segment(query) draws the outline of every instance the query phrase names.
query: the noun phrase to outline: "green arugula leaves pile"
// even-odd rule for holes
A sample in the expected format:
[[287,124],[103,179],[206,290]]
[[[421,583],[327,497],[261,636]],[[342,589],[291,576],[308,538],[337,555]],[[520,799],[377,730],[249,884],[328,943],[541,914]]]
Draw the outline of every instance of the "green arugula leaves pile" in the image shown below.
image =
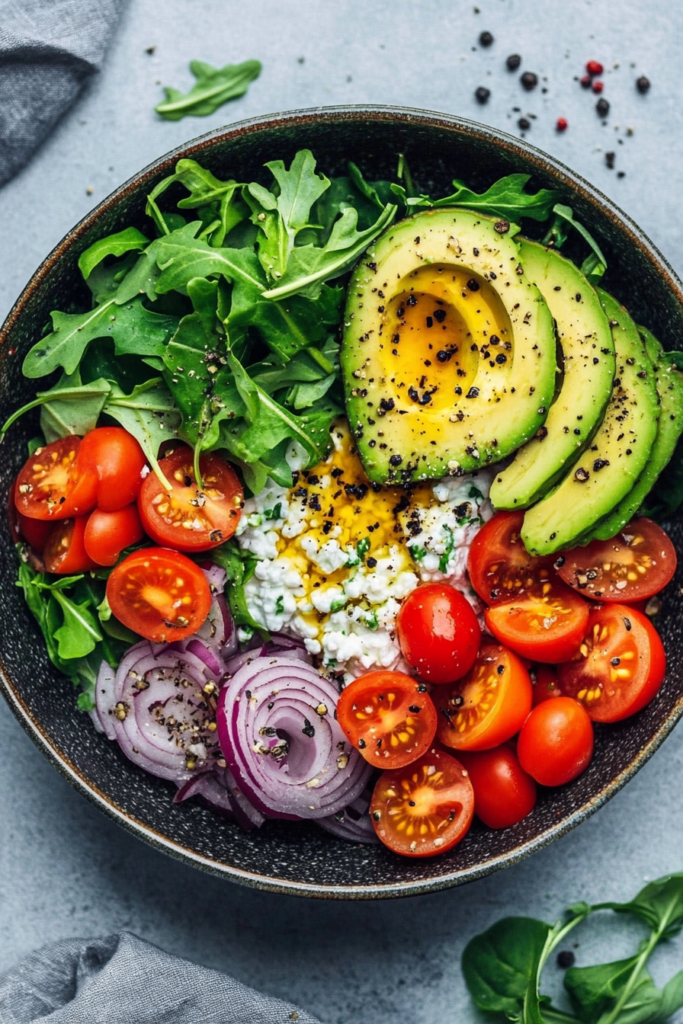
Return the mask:
[[[660,1024],[683,1006],[683,969],[661,989],[656,987],[647,969],[648,960],[659,944],[672,938],[683,929],[683,873],[666,876],[645,886],[629,903],[610,902],[591,906],[581,903],[569,908],[564,919],[552,926],[540,920],[521,917],[503,919],[469,942],[463,953],[462,966],[466,984],[475,1003],[482,1010],[521,1024]],[[594,913],[603,909],[638,918],[647,927],[647,933],[631,957],[614,962],[584,967],[572,967],[566,972],[564,982],[573,1014],[553,1006],[549,998],[539,992],[541,973],[552,952],[558,948],[570,931]]]

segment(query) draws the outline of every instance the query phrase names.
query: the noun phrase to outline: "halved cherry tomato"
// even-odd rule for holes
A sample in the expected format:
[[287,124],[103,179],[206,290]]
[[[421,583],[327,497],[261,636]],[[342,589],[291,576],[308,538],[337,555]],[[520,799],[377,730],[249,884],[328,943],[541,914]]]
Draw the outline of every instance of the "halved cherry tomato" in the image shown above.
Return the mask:
[[206,619],[212,600],[209,585],[202,570],[184,555],[167,549],[147,548],[130,554],[113,570],[107,582],[106,595],[113,615],[134,632],[153,642],[165,642],[183,639],[196,631]]
[[160,466],[171,487],[171,493],[166,492],[158,478],[152,472],[145,478],[138,500],[138,506],[144,529],[152,539],[158,543],[178,550],[198,552],[208,550],[226,541],[236,530],[244,503],[242,487],[232,467],[216,454],[201,455],[200,462],[203,489],[200,490],[195,479],[192,450],[183,445],[159,461]]
[[144,535],[136,504],[131,504],[123,508],[112,512],[95,509],[88,518],[84,538],[85,548],[90,558],[99,565],[106,566],[115,564],[122,550],[141,540]]
[[484,614],[487,627],[495,637],[521,655],[540,662],[555,663],[571,658],[581,641],[589,615],[589,606],[581,597],[559,582],[549,583],[535,585],[514,599],[485,610]]
[[371,821],[380,840],[394,852],[411,857],[429,857],[443,853],[455,846],[469,830],[474,810],[474,791],[467,772],[459,761],[445,752],[433,748],[417,761],[402,768],[383,772],[375,786],[370,806]]
[[94,429],[82,439],[79,457],[82,465],[89,467],[96,473],[98,479],[97,494],[97,506],[104,511],[114,511],[120,509],[136,500],[143,482],[143,472],[148,464],[139,442],[123,427],[107,426]]
[[475,801],[475,813],[488,827],[496,829],[510,827],[525,818],[534,808],[537,794],[536,783],[522,768],[511,744],[505,744],[492,750],[475,753],[462,751],[459,756],[470,777],[474,789]]
[[548,665],[540,665],[531,669],[530,674],[533,686],[533,707],[546,700],[557,697],[562,695],[555,668]]
[[657,524],[646,518],[639,518],[632,521],[613,539],[605,541],[596,540],[585,546],[562,552],[556,562],[558,573],[566,583],[575,588],[584,596],[605,602],[629,603],[648,598],[662,590],[672,580],[677,564],[676,551],[669,537]]
[[617,722],[641,710],[658,692],[666,672],[666,657],[660,637],[646,616],[629,605],[609,604],[593,609],[584,638],[574,660],[559,666],[558,673],[560,690],[582,702],[593,722]]
[[55,521],[86,513],[95,507],[98,483],[96,474],[93,468],[81,462],[80,455],[81,439],[75,435],[70,435],[37,450],[26,462],[17,479],[15,498],[17,508],[20,513],[31,518]]
[[396,620],[397,633],[402,652],[408,663],[425,679],[438,684],[448,683],[462,677],[474,663],[481,638],[481,629],[472,607],[461,592],[444,583],[429,583],[418,587],[404,600]]
[[399,768],[416,760],[429,748],[435,736],[437,724],[437,712],[425,686],[404,673],[380,670],[366,673],[353,681],[342,692],[337,705],[337,717],[341,727],[353,745],[369,763],[381,768]]
[[471,545],[468,558],[468,571],[473,588],[488,605],[506,601],[553,577],[553,556],[531,556],[526,550],[520,535],[525,513],[520,512],[497,512],[478,532]]
[[44,520],[34,519],[24,515],[17,509],[15,501],[17,480],[10,489],[8,504],[8,516],[11,536],[15,542],[25,542],[37,552],[42,553],[52,528],[52,524]]
[[517,754],[522,768],[541,785],[550,786],[562,785],[572,780],[584,771],[592,758],[594,741],[593,726],[583,706],[571,697],[562,696],[552,700],[544,701],[532,710],[521,730],[517,745]]
[[59,521],[51,527],[51,532],[44,549],[43,557],[46,570],[51,573],[62,574],[80,573],[97,567],[87,553],[84,541],[85,532],[88,516],[80,516],[73,519]]
[[528,673],[515,654],[500,645],[488,642],[483,644],[473,667],[465,678],[448,687],[434,692],[434,701],[440,714],[437,727],[438,738],[445,746],[461,750],[484,750],[496,747],[516,734],[524,722],[532,706],[532,687]]

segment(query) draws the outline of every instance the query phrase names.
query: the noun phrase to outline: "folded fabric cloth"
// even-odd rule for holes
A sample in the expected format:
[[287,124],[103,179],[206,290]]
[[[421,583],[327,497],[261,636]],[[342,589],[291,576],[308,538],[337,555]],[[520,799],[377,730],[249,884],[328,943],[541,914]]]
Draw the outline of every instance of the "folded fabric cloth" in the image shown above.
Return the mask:
[[0,186],[13,176],[28,160],[65,111],[73,102],[87,78],[100,69],[108,42],[125,0],[0,0]]
[[4,1024],[28,1024],[35,1021],[44,1024],[291,1024],[320,1024],[316,1019],[293,1005],[259,993],[230,977],[170,955],[130,933],[123,932],[98,939],[64,939],[31,954],[0,977],[0,1021]]

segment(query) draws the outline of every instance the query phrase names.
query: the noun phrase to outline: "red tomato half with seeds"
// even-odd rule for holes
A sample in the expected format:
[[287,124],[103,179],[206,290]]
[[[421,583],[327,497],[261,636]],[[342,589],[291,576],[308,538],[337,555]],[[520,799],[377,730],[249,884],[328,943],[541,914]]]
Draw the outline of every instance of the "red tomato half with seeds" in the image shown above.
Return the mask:
[[425,679],[437,684],[445,684],[460,678],[468,672],[475,660],[481,637],[481,629],[471,606],[462,593],[446,583],[432,583],[419,586],[404,600],[397,617],[396,626],[401,650],[408,663]]
[[97,507],[104,511],[114,511],[120,509],[136,500],[143,482],[143,473],[147,466],[147,461],[141,447],[136,439],[122,427],[108,426],[95,429],[86,434],[81,443],[79,458],[82,465],[90,467],[97,477]]
[[560,582],[536,585],[513,599],[486,609],[484,614],[487,627],[494,636],[517,653],[534,661],[549,663],[556,663],[572,657],[581,641],[589,617],[589,606],[581,597]]
[[557,672],[554,666],[547,665],[540,665],[531,669],[530,674],[533,687],[533,707],[546,700],[557,697],[562,695],[558,680]]
[[206,619],[212,600],[209,585],[202,570],[184,555],[167,549],[147,548],[129,555],[113,570],[107,582],[106,595],[113,614],[126,626],[150,641],[163,643],[182,639],[197,631]]
[[216,454],[205,454],[200,457],[201,489],[196,482],[192,449],[183,445],[159,461],[159,465],[170,486],[169,492],[153,472],[144,480],[138,499],[140,517],[146,533],[157,543],[180,551],[197,552],[206,551],[223,543],[233,535],[239,522],[244,501],[242,487],[232,467]]
[[475,813],[487,827],[496,829],[510,827],[525,818],[534,809],[537,794],[536,783],[522,768],[513,747],[508,743],[491,750],[477,753],[461,751],[458,756],[467,770],[474,789],[475,801]]
[[60,574],[80,573],[96,568],[96,564],[88,555],[85,545],[85,531],[89,516],[81,516],[73,519],[59,521],[50,527],[51,531],[43,552],[43,558],[46,570],[51,573]]
[[433,694],[438,713],[437,737],[445,746],[459,750],[484,750],[494,748],[508,740],[519,731],[532,707],[532,687],[528,672],[514,653],[497,644],[484,643],[472,668],[465,678],[448,687],[440,688]]
[[11,536],[15,542],[24,542],[37,552],[42,553],[52,529],[52,524],[48,521],[31,518],[22,514],[16,506],[16,479],[10,490],[8,505],[8,516]]
[[561,553],[556,563],[558,573],[567,584],[576,589],[584,596],[604,602],[630,603],[649,598],[663,589],[673,577],[677,564],[676,551],[669,537],[657,524],[646,518],[634,520],[612,539],[606,541],[596,540],[587,545]]
[[357,678],[342,691],[336,708],[339,724],[352,744],[370,764],[382,768],[398,768],[417,760],[430,746],[436,733],[437,713],[426,687],[404,673],[389,671],[372,671]]
[[115,564],[122,550],[142,540],[144,534],[136,505],[132,504],[113,512],[96,509],[88,516],[84,537],[85,548],[90,558],[99,565],[106,566]]
[[552,556],[532,556],[526,550],[520,535],[525,512],[514,512],[499,512],[487,521],[475,537],[471,545],[468,558],[468,571],[473,588],[486,604],[491,605],[506,601],[523,593],[535,586],[550,580],[554,577]]
[[517,755],[522,768],[540,784],[546,786],[558,786],[570,782],[584,771],[592,759],[594,740],[592,723],[582,704],[570,697],[562,696],[552,700],[544,701],[532,710],[521,730],[517,745]]
[[383,772],[375,786],[370,806],[370,817],[379,839],[394,852],[410,857],[429,857],[443,853],[452,848],[464,837],[470,827],[474,811],[474,791],[467,772],[458,760],[446,753],[433,748],[417,761],[402,768]]
[[614,722],[619,721],[641,710],[657,693],[664,679],[666,668],[666,657],[660,637],[647,617],[629,605],[606,604],[593,610],[580,648],[572,661],[559,666],[558,673],[559,685],[562,692],[579,700],[586,709],[591,719],[598,722]]
[[70,435],[39,449],[28,459],[17,478],[15,500],[18,511],[29,518],[54,521],[69,518],[89,512],[96,504],[98,480],[94,468],[80,460],[81,439],[75,435]]

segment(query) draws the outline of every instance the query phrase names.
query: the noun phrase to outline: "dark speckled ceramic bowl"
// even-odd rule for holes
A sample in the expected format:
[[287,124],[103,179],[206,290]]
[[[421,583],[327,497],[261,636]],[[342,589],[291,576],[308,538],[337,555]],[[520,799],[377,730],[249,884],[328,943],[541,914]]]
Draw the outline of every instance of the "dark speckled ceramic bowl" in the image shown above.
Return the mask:
[[[13,582],[17,566],[8,531],[0,529],[0,570],[4,584],[0,591],[0,682],[7,702],[38,747],[79,791],[137,836],[185,862],[245,884],[284,893],[335,898],[379,898],[417,894],[466,882],[518,861],[575,827],[620,789],[655,751],[682,715],[683,603],[680,574],[669,588],[658,620],[672,668],[657,698],[644,711],[620,725],[598,730],[595,756],[588,770],[571,785],[543,793],[533,813],[516,827],[501,831],[486,830],[476,823],[460,846],[442,857],[425,860],[400,859],[385,849],[340,842],[312,825],[272,822],[248,835],[197,804],[172,805],[173,787],[135,767],[76,710],[72,685],[49,665],[39,631]],[[326,174],[339,173],[349,158],[357,162],[370,178],[392,176],[398,152],[406,153],[419,189],[445,194],[454,176],[480,187],[509,172],[530,172],[534,185],[559,187],[569,203],[597,237],[611,264],[605,285],[671,349],[683,338],[682,286],[665,260],[635,224],[595,189],[556,161],[514,138],[466,120],[409,109],[352,107],[314,110],[252,120],[206,135],[161,158],[118,189],[72,230],[43,263],[15,305],[0,333],[0,422],[19,405],[34,397],[34,384],[21,376],[22,356],[39,337],[52,311],[87,299],[76,265],[80,253],[98,238],[133,223],[143,226],[146,193],[183,157],[195,157],[220,176],[249,180],[260,174],[263,161],[276,158],[290,159],[298,148],[311,147]],[[24,459],[25,443],[36,427],[26,419],[10,433],[0,466],[2,497],[6,502],[9,484]],[[683,529],[675,527],[672,534],[680,551]]]

